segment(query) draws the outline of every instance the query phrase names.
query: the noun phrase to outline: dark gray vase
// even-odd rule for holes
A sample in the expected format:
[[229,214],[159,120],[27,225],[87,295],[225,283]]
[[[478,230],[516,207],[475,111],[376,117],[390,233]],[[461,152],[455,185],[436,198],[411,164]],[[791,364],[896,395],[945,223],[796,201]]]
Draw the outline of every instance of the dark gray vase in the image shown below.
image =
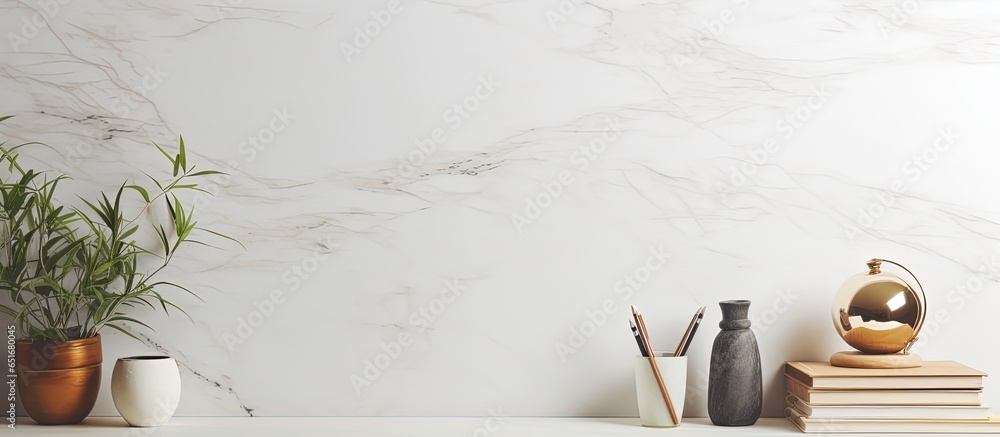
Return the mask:
[[713,424],[720,426],[752,426],[760,417],[763,401],[760,356],[758,346],[753,332],[749,329],[751,324],[747,317],[750,301],[746,300],[720,301],[723,318],[719,325],[722,330],[715,339],[712,351],[708,390],[708,411]]

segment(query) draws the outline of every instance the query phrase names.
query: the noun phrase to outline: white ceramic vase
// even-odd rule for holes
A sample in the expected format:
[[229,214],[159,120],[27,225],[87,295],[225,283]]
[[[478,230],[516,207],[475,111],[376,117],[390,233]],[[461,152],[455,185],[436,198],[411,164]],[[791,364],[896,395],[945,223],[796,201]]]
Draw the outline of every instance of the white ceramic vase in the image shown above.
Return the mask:
[[116,408],[129,425],[139,427],[159,426],[169,421],[176,410],[180,398],[181,384],[178,368],[174,359],[166,356],[137,356],[117,359],[111,381],[112,396]]

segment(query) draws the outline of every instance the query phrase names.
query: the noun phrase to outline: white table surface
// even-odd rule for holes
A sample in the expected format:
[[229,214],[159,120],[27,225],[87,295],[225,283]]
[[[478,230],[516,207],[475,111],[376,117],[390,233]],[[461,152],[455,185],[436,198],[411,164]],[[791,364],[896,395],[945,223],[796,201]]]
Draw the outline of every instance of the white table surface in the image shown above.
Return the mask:
[[77,425],[59,426],[38,426],[25,416],[20,419],[12,436],[114,436],[129,437],[152,436],[306,436],[383,437],[387,436],[472,437],[642,436],[666,436],[713,435],[744,436],[805,435],[785,419],[765,418],[752,427],[716,427],[706,418],[686,418],[679,429],[642,428],[636,418],[504,418],[505,423],[486,422],[487,418],[395,418],[377,417],[355,418],[285,417],[237,418],[175,417],[166,425],[156,428],[129,428],[120,417],[92,417]]

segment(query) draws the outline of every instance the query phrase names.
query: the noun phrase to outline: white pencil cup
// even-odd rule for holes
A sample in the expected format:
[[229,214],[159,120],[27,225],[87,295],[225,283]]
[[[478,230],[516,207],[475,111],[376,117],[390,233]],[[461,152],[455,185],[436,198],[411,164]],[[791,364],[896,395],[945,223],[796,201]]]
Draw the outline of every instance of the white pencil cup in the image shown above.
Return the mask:
[[659,353],[654,357],[668,392],[677,417],[678,423],[674,423],[664,400],[650,364],[648,357],[637,356],[635,360],[635,378],[638,408],[641,425],[649,427],[674,427],[679,425],[683,413],[685,398],[687,375],[687,356],[674,357],[672,353]]

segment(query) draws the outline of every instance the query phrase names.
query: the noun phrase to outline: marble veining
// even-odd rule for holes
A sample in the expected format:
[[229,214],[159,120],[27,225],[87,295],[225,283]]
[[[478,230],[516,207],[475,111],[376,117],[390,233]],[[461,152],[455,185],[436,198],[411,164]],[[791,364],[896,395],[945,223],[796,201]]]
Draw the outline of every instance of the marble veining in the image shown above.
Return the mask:
[[[86,195],[163,167],[151,141],[172,148],[182,134],[197,165],[226,169],[231,175],[205,181],[216,197],[195,197],[202,223],[238,238],[245,247],[189,248],[167,274],[192,286],[204,301],[178,297],[195,320],[141,312],[158,329],[135,340],[105,332],[106,382],[115,357],[154,352],[172,355],[182,367],[183,395],[177,415],[275,416],[428,415],[486,416],[498,406],[509,415],[572,416],[634,416],[633,343],[624,321],[629,303],[643,308],[656,348],[671,349],[694,308],[730,299],[749,299],[764,370],[764,416],[782,413],[784,359],[823,359],[844,348],[826,318],[835,288],[873,255],[898,260],[917,272],[928,289],[931,317],[918,351],[927,358],[958,360],[991,373],[1000,373],[976,337],[998,298],[999,209],[992,188],[998,185],[1000,84],[1000,6],[987,1],[763,2],[748,0],[675,1],[475,0],[356,2],[217,0],[213,2],[0,1],[0,115],[17,115],[0,126],[0,139],[45,142],[26,153],[36,162],[73,176],[72,192]],[[686,414],[706,417],[709,345],[720,315],[710,310],[690,354]],[[641,268],[660,247],[670,257],[656,270]],[[988,380],[983,402],[1000,406],[1000,387]],[[106,386],[94,414],[116,414]]]

